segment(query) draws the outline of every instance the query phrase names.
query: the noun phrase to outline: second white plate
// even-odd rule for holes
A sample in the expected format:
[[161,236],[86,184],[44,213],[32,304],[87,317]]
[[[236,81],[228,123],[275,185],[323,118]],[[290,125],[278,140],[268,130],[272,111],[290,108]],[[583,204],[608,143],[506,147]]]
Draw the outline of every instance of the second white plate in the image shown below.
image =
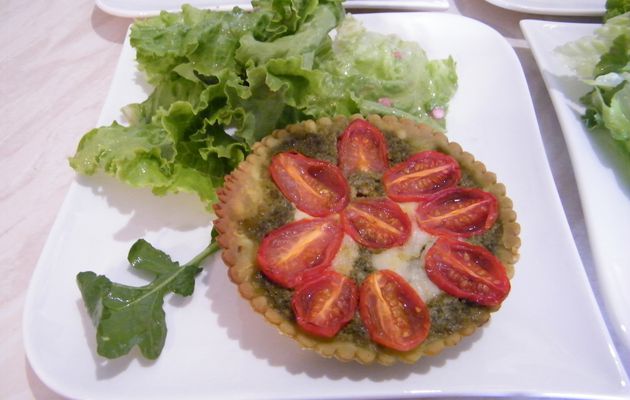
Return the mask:
[[599,24],[564,23],[524,20],[521,26],[541,71],[559,120],[572,161],[595,263],[598,281],[606,305],[610,311],[613,326],[626,347],[630,350],[630,260],[628,256],[628,239],[630,235],[630,156],[616,145],[606,132],[589,132],[580,118],[584,108],[578,99],[590,90],[588,86],[580,82],[573,71],[566,66],[556,51],[557,47],[592,34]]
[[606,0],[486,0],[487,2],[499,7],[520,12],[536,14],[562,16],[597,16],[605,14],[605,6]]

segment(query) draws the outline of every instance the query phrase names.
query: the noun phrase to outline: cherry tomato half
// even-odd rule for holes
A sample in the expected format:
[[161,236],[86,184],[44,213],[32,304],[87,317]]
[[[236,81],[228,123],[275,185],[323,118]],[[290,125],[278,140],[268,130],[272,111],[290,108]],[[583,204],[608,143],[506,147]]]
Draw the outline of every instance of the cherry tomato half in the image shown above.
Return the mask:
[[427,252],[426,256],[425,267],[428,277],[441,289],[453,296],[471,301],[486,306],[497,306],[505,299],[510,290],[510,283],[503,265],[493,254],[483,247],[455,239],[444,237],[440,237]]
[[334,336],[352,319],[357,307],[358,290],[353,280],[335,271],[329,270],[314,278],[309,280],[298,286],[293,295],[291,304],[295,314],[298,325],[305,331],[314,335],[329,338]]
[[339,166],[345,176],[349,176],[353,172],[374,172],[379,173],[385,171],[388,167],[388,157],[386,139],[380,130],[365,120],[358,119],[351,122],[340,137],[338,143],[338,148]]
[[452,188],[438,192],[425,202],[420,204],[416,210],[416,216],[420,228],[433,235],[447,235],[459,237],[467,237],[485,232],[492,227],[498,216],[498,206],[496,198],[490,193],[475,188]]
[[461,171],[459,165],[455,159],[443,153],[428,150],[415,154],[405,161],[394,166],[386,171],[383,176],[383,181],[387,196],[393,200],[402,202],[411,201],[420,201],[441,190],[457,185],[461,178]]
[[257,253],[257,260],[262,272],[270,279],[283,287],[292,288],[300,284],[309,274],[322,272],[328,267],[340,248],[343,237],[343,232],[339,222],[331,218],[324,219],[305,219],[290,223],[270,232],[262,240]]
[[348,204],[350,193],[349,187],[341,171],[337,166],[321,160],[310,158],[296,152],[285,152],[277,154],[273,157],[269,168],[272,178],[285,197],[295,204],[298,209],[312,216],[321,217],[327,216],[340,211]]
[[380,270],[369,275],[363,282],[360,289],[359,302],[359,310],[362,320],[365,325],[372,340],[388,348],[401,351],[407,351],[416,347],[426,339],[430,328],[430,317],[427,307],[416,291],[398,274],[390,270]]
[[364,246],[370,248],[389,248],[401,245],[405,243],[409,237],[411,232],[411,223],[407,215],[398,204],[386,198],[365,198],[363,199],[355,199],[342,211],[341,216],[342,225],[345,232],[349,234],[355,241]]

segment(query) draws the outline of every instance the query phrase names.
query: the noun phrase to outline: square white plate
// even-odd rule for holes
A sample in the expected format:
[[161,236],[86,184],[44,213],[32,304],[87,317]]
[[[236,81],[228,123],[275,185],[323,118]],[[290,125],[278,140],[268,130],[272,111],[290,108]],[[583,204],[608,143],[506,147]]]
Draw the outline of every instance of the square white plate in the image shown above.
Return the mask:
[[565,16],[597,16],[605,14],[605,6],[606,0],[486,0],[487,2],[499,7],[519,12],[548,15]]
[[[145,17],[157,15],[163,10],[174,12],[181,10],[181,4],[189,4],[198,8],[221,10],[228,10],[236,6],[245,9],[251,9],[251,0],[191,0],[187,1],[177,0],[96,0],[95,2],[98,7],[105,12],[114,15],[124,17]],[[443,11],[449,8],[448,0],[346,0],[343,6],[347,9],[382,9],[405,10],[432,11]]]
[[580,119],[584,109],[578,99],[590,90],[587,85],[580,82],[573,71],[567,67],[555,49],[564,44],[592,34],[599,24],[565,23],[525,20],[520,24],[529,43],[548,90],[562,129],[574,170],[595,263],[598,281],[606,306],[610,312],[612,323],[625,346],[630,350],[630,260],[628,256],[628,239],[630,235],[630,156],[619,148],[605,131],[590,132]]
[[[126,253],[133,242],[142,236],[180,261],[186,261],[207,245],[211,218],[192,196],[155,197],[145,191],[128,188],[107,177],[78,178],[72,185],[38,263],[27,296],[24,318],[25,351],[35,372],[50,388],[69,397],[100,399],[148,398],[261,399],[402,398],[451,395],[497,396],[515,394],[528,396],[625,398],[630,394],[628,383],[592,293],[572,238],[550,173],[523,72],[512,48],[496,31],[472,19],[441,13],[390,13],[358,15],[369,30],[392,33],[420,43],[432,58],[455,57],[460,83],[448,117],[449,136],[485,163],[507,186],[522,226],[522,248],[510,295],[488,325],[437,356],[425,358],[413,365],[369,366],[341,363],[298,348],[295,342],[280,335],[239,296],[234,285],[229,282],[224,265],[217,256],[207,266],[191,299],[168,298],[165,303],[169,333],[161,358],[151,363],[135,355],[107,362],[95,354],[94,330],[82,306],[74,275],[83,270],[93,270],[118,281],[136,284],[143,281],[126,269]],[[121,118],[119,107],[144,98],[148,90],[134,62],[134,52],[126,42],[99,124]]]

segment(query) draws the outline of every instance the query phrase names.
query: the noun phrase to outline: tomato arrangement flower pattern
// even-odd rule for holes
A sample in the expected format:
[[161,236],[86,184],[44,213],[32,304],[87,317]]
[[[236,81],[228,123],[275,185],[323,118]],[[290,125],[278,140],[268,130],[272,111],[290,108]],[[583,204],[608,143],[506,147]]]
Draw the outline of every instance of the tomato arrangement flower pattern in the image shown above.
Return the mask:
[[[341,247],[344,234],[348,235],[361,246],[377,251],[404,245],[410,237],[414,222],[420,229],[438,238],[426,252],[424,268],[430,280],[447,294],[485,306],[499,306],[510,290],[509,278],[500,262],[487,248],[462,240],[488,231],[497,220],[497,201],[493,195],[480,189],[458,187],[462,175],[458,162],[448,155],[432,150],[417,153],[390,168],[386,138],[377,128],[364,120],[358,119],[348,125],[337,141],[338,165],[305,156],[293,151],[278,153],[271,160],[269,171],[273,181],[284,196],[298,209],[311,217],[296,220],[269,232],[261,241],[256,258],[263,274],[276,284],[293,290],[291,304],[298,325],[309,334],[327,338],[334,337],[353,317],[357,310],[371,340],[385,347],[405,352],[416,347],[426,339],[431,325],[429,312],[422,298],[404,278],[392,270],[385,269],[372,272],[358,287],[354,280],[334,270],[330,265]],[[365,173],[380,176],[385,193],[383,197],[353,197],[347,179],[353,173]],[[401,201],[417,203],[413,223],[400,206]]]

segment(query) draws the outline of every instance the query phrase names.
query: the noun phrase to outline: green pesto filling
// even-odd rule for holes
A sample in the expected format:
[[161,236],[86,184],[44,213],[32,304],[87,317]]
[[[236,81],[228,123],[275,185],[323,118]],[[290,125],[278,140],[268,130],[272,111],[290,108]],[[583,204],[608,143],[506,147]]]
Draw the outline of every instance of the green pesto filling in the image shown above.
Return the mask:
[[359,245],[359,254],[355,261],[354,261],[352,270],[349,277],[353,279],[358,286],[360,286],[364,279],[372,273],[376,271],[372,264],[372,252],[368,249],[364,247]]
[[[427,341],[447,337],[469,325],[481,325],[487,318],[488,308],[445,294],[441,294],[427,303],[431,319],[431,327]],[[248,237],[258,242],[269,232],[293,220],[294,208],[284,197],[270,179],[262,187],[266,201],[258,205],[257,216],[241,221],[241,226]],[[271,155],[287,151],[296,151],[310,157],[337,164],[337,134],[331,133],[322,136],[305,133],[294,134],[272,149]],[[292,290],[283,288],[273,283],[258,271],[254,277],[254,283],[264,292],[272,307],[290,321],[296,321],[291,305]],[[379,197],[385,195],[380,174],[356,173],[347,178],[353,197]],[[360,346],[376,349],[379,345],[371,341],[357,310],[353,319],[337,334],[336,339],[344,341],[350,341]],[[413,150],[409,143],[388,132],[384,133],[387,142],[390,166],[401,162],[413,155]],[[375,271],[371,261],[372,251],[359,245],[359,255],[354,262],[350,276],[359,286],[368,275]],[[502,235],[503,229],[502,222],[499,221],[487,232],[467,240],[472,243],[484,246],[493,252]],[[466,187],[480,187],[466,171],[462,171],[462,179],[459,186]]]
[[397,164],[406,160],[413,154],[411,147],[407,141],[398,137],[394,134],[390,132],[384,132],[384,136],[386,140],[388,152],[388,158],[390,165]]
[[255,215],[256,216],[240,221],[240,225],[243,232],[251,239],[259,243],[266,234],[292,221],[294,214],[294,208],[275,185],[271,180],[266,180],[261,188],[264,198],[268,200],[260,204]]
[[431,320],[431,326],[427,340],[429,341],[446,337],[458,332],[465,327],[471,325],[479,326],[486,321],[488,312],[487,308],[446,294],[440,294],[427,303]]
[[458,186],[468,188],[475,188],[479,186],[473,179],[467,171],[463,170],[461,170],[461,178],[459,183]]
[[366,328],[361,319],[358,312],[354,315],[353,319],[338,332],[335,338],[336,339],[346,342],[351,342],[361,347],[372,349],[375,350],[380,346],[373,342],[370,338]]
[[494,253],[497,245],[498,245],[503,234],[503,225],[501,221],[497,220],[493,226],[489,230],[482,234],[473,236],[467,240],[469,242],[473,244],[482,246],[486,248],[491,252]]
[[326,134],[312,134],[304,132],[294,134],[272,149],[272,155],[288,151],[296,151],[308,157],[326,161],[336,165],[337,163],[337,137],[334,133],[330,132]]
[[267,299],[271,302],[272,307],[290,321],[295,321],[295,316],[291,305],[292,289],[287,289],[275,284],[259,271],[254,276],[254,284],[264,291],[265,291]]
[[363,172],[353,172],[347,179],[351,188],[352,198],[365,197],[381,197],[385,196],[384,186],[381,183],[382,174]]

